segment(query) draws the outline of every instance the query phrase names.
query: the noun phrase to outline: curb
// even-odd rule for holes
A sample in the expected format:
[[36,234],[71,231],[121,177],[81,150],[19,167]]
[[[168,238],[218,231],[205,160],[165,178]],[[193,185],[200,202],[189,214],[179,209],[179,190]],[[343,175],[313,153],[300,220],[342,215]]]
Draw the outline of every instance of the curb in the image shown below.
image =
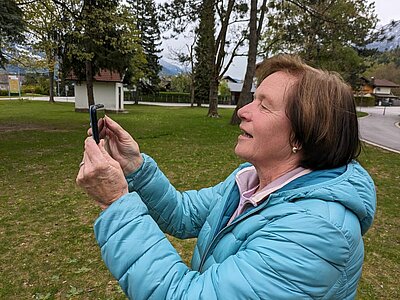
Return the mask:
[[367,144],[380,148],[385,150],[399,154],[400,154],[400,151],[396,150],[395,149],[380,145],[364,139],[360,139],[361,141],[366,143]]
[[357,117],[357,119],[361,119],[366,118],[371,116],[371,114],[370,113],[362,112],[364,113],[368,114],[367,115],[359,117]]

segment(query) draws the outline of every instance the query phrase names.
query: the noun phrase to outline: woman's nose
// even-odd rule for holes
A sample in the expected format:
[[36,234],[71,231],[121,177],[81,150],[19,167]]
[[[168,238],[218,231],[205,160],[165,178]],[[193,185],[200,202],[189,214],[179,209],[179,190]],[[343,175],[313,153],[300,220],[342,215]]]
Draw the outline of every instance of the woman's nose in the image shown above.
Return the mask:
[[250,107],[252,102],[249,103],[239,109],[237,112],[238,117],[242,120],[249,120],[251,116]]

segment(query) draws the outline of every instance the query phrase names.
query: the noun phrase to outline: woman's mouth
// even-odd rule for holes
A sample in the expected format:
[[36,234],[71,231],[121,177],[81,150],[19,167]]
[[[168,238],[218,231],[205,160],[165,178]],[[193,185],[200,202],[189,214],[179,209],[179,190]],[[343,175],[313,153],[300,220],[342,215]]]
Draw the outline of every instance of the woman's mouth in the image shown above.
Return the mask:
[[247,138],[253,138],[253,136],[246,132],[247,131],[241,130],[241,134],[240,135]]

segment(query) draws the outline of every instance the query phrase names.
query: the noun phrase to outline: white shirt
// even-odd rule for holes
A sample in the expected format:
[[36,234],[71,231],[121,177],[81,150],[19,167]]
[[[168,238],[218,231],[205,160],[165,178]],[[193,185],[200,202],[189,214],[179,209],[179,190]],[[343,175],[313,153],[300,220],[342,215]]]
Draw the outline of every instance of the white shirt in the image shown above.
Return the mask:
[[234,212],[227,225],[229,225],[234,219],[247,210],[250,205],[256,207],[273,192],[279,189],[295,179],[300,177],[311,172],[312,170],[299,167],[281,176],[274,180],[262,189],[262,190],[255,193],[259,186],[259,180],[258,175],[254,166],[250,166],[239,171],[236,175],[236,182],[238,186],[239,190],[240,198],[238,206],[235,212]]

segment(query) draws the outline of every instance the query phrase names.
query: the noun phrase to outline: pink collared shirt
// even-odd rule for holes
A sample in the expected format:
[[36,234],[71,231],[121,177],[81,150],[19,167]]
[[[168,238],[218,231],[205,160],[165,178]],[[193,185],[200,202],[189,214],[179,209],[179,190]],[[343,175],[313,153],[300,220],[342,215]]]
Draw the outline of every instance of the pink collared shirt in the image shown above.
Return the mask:
[[279,189],[295,179],[300,177],[311,172],[312,170],[299,167],[279,177],[270,183],[261,190],[256,193],[255,192],[259,186],[259,179],[255,167],[251,166],[243,169],[239,171],[236,175],[236,182],[239,188],[240,198],[238,206],[235,212],[234,212],[227,225],[229,225],[234,219],[247,210],[250,205],[256,207],[266,199],[268,195]]

